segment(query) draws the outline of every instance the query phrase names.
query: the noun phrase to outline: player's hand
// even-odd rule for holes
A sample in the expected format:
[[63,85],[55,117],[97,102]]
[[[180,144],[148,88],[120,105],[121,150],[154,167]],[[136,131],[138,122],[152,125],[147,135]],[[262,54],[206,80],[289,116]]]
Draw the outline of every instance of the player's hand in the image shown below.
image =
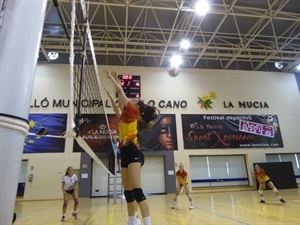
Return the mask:
[[107,69],[106,69],[103,71],[106,77],[106,78],[110,79],[114,79],[119,85],[120,83],[120,81],[118,77],[118,73],[115,71],[110,71]]
[[113,78],[118,82],[116,83],[120,83],[120,80],[119,80],[117,71],[112,71],[111,74]]
[[117,75],[117,71],[111,71],[111,75],[114,77],[118,76]]
[[103,71],[106,77],[106,78],[111,79],[112,77],[112,76],[111,72],[107,69],[106,69]]

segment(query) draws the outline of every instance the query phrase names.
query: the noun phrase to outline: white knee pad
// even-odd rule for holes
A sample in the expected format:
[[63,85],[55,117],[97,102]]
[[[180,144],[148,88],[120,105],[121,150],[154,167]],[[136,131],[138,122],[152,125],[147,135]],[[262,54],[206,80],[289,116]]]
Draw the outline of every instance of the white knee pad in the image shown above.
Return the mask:
[[278,192],[278,189],[276,187],[272,190],[276,193]]
[[263,193],[263,191],[262,190],[258,190],[258,192],[261,196]]

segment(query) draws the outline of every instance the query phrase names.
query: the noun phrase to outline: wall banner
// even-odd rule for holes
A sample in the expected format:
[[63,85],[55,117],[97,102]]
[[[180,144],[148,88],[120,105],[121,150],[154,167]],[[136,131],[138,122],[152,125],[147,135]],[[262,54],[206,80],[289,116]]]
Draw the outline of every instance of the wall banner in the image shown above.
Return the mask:
[[[118,117],[114,114],[107,114],[107,121],[105,114],[81,114],[82,118],[85,122],[81,125],[80,130],[80,134],[85,141],[94,152],[104,165],[110,172],[114,173],[115,155],[112,146],[111,137],[118,137]],[[177,150],[176,126],[175,119],[175,115],[169,114],[165,114],[163,115],[159,115],[155,121],[153,127],[149,131],[138,132],[138,137],[140,146],[142,151],[170,151]],[[84,151],[75,140],[74,142],[73,152],[84,152]]]
[[282,139],[277,115],[226,115],[218,114],[214,115],[210,114],[204,115],[198,115],[182,114],[182,125],[183,133],[184,149],[203,149],[226,148],[276,148],[283,147],[283,143]]
[[138,140],[142,151],[169,151],[178,150],[177,141],[176,122],[175,118],[175,114],[161,114],[153,121],[154,123],[150,130],[138,132]]
[[[30,127],[28,136],[25,139],[23,153],[53,153],[64,152],[65,146],[65,138],[60,137],[63,132],[66,131],[67,123],[67,114],[29,114],[29,119],[28,117]],[[37,134],[43,130],[46,132],[45,135],[39,135]]]
[[[113,174],[115,174],[115,155],[110,137],[117,135],[117,131],[115,127],[110,127],[109,131],[110,117],[107,122],[105,114],[82,114],[81,116],[84,122],[80,127],[80,135],[95,154],[107,169]],[[73,142],[73,152],[85,152],[77,142],[75,139]]]
[[[110,136],[118,136],[118,117],[114,114],[107,114],[108,123],[107,125],[106,119],[104,114],[83,114],[82,117],[86,121],[81,127],[81,135],[94,152],[108,152],[112,147],[111,143]],[[175,118],[175,114],[160,114],[154,122],[153,126],[150,130],[138,132],[138,138],[140,146],[142,151],[172,151],[178,149],[177,142],[176,123]],[[77,152],[83,151],[75,148],[74,151]],[[108,130],[108,124],[109,124],[110,130]]]

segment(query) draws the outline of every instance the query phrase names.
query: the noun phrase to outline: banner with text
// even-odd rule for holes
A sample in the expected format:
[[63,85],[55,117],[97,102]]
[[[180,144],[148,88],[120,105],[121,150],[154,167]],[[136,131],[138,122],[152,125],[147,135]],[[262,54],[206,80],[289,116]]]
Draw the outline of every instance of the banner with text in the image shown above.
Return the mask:
[[[118,117],[114,114],[107,114],[108,125],[104,114],[99,114],[95,115],[91,114],[83,114],[82,117],[86,121],[81,127],[81,135],[94,152],[109,152],[112,147],[110,137],[109,135],[118,137]],[[155,120],[153,126],[150,130],[138,132],[138,138],[140,146],[142,151],[172,151],[178,149],[177,142],[177,138],[175,116],[174,114],[160,114]],[[79,152],[84,151],[79,148],[74,148],[74,152]],[[107,129],[109,124],[110,130]]]
[[[113,174],[115,174],[115,153],[112,145],[111,136],[117,136],[117,131],[116,127],[110,127],[109,131],[110,118],[106,118],[105,114],[82,114],[81,117],[84,122],[80,127],[80,135],[84,140],[89,147],[95,154],[107,169]],[[80,146],[78,142],[74,140],[73,144],[73,152],[85,152],[85,150]]]
[[219,114],[215,115],[198,115],[182,114],[182,124],[184,145],[184,149],[202,149],[225,148],[276,148],[283,147],[283,143],[282,139],[277,115],[223,115]]

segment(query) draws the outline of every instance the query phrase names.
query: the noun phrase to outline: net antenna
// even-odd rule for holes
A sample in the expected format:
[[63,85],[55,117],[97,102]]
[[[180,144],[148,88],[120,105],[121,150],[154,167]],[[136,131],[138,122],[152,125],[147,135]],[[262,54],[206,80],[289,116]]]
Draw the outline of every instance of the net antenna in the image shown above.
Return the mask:
[[88,4],[86,5],[85,0],[72,0],[71,21],[70,50],[70,87],[71,91],[70,96],[70,116],[69,123],[70,129],[63,134],[63,137],[70,137],[75,139],[74,145],[74,149],[80,151],[84,150],[91,158],[111,174],[115,174],[115,154],[112,145],[112,137],[107,115],[105,109],[102,96],[101,85],[95,53],[88,17]]

